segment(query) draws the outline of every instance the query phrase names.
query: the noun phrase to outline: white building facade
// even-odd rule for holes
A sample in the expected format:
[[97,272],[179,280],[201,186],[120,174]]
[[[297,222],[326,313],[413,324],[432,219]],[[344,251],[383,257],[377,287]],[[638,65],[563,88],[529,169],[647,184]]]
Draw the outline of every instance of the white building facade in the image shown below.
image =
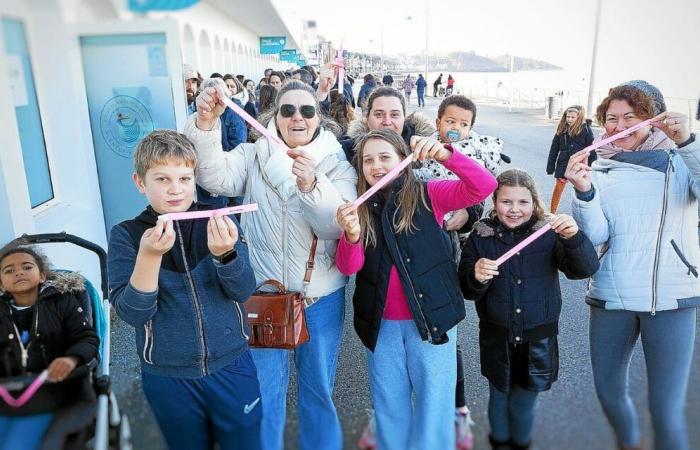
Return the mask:
[[[194,65],[205,78],[212,72],[239,74],[258,82],[265,68],[287,69],[290,65],[273,56],[260,54],[259,41],[260,36],[287,36],[287,48],[300,48],[269,1],[214,0],[201,2],[186,10],[138,15],[128,11],[125,0],[3,0],[0,4],[0,85],[5,87],[0,102],[0,246],[22,234],[65,232],[79,236],[106,248],[110,226],[137,214],[145,204],[145,199],[137,193],[131,180],[133,150],[141,137],[156,128],[182,129],[186,118],[185,94],[182,79],[182,62]],[[95,256],[74,247],[58,246],[45,249],[55,267],[81,270],[93,281],[99,281],[99,270]]]

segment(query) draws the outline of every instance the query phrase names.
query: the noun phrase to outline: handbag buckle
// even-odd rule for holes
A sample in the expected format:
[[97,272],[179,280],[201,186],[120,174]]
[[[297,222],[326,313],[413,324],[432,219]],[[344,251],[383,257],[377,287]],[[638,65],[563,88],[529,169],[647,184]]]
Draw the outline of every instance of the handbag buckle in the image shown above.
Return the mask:
[[307,308],[311,306],[318,301],[320,297],[306,297],[306,295],[303,299],[303,301],[305,308]]

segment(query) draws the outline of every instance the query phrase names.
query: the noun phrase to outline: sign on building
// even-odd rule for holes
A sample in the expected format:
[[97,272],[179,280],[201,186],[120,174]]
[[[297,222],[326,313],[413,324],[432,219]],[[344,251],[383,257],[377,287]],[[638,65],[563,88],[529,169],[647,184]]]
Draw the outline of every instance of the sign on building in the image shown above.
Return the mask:
[[282,61],[294,63],[297,61],[297,50],[295,49],[285,49],[280,51],[280,60]]
[[288,39],[284,36],[267,36],[265,37],[260,37],[260,54],[279,54],[285,47]]

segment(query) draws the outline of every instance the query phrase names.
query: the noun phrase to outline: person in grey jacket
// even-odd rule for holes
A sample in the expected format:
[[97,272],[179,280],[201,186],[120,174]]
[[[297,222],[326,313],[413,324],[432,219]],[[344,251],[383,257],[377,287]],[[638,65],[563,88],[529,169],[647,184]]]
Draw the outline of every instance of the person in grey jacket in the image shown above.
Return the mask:
[[700,282],[696,265],[700,263],[700,248],[697,229],[698,199],[700,195],[700,147],[689,130],[687,116],[667,111],[663,96],[655,87],[643,81],[635,80],[611,89],[597,109],[596,117],[605,130],[599,140],[623,131],[644,120],[655,117],[654,123],[598,149],[598,160],[588,167],[586,151],[582,150],[570,158],[565,176],[574,185],[573,216],[594,245],[600,246],[600,269],[591,279],[586,300],[591,307],[590,324],[590,352],[596,391],[605,413],[615,432],[620,449],[642,449],[638,417],[628,393],[628,372],[633,348],[641,335],[648,374],[649,405],[654,429],[654,448],[687,450],[689,446],[684,415],[685,401],[696,331],[696,311],[700,301]]
[[[258,120],[271,132],[282,139],[290,151],[280,150],[263,136],[253,144],[242,144],[230,152],[223,152],[220,144],[219,117],[224,108],[215,89],[207,89],[197,98],[198,112],[186,124],[185,133],[195,144],[199,159],[198,182],[208,191],[227,196],[244,196],[243,204],[258,203],[258,211],[242,215],[241,225],[249,242],[251,263],[258,283],[271,279],[279,280],[289,291],[304,291],[307,299],[306,318],[311,340],[293,351],[275,349],[252,349],[262,393],[263,419],[261,434],[264,450],[282,450],[291,355],[297,369],[301,449],[339,449],[343,446],[340,424],[332,398],[332,393],[344,319],[344,291],[347,279],[335,266],[336,245],[342,231],[335,219],[335,212],[340,205],[356,198],[357,174],[346,159],[342,148],[332,130],[337,126],[322,115],[312,87],[294,79],[281,88],[270,114],[262,114]],[[303,279],[313,235],[319,237],[310,285],[304,286]]]

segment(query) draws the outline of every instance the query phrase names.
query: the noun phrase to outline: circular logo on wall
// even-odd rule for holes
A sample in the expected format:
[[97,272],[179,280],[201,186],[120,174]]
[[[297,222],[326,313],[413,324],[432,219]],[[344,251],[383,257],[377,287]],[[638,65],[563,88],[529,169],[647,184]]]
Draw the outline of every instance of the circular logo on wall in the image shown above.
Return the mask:
[[149,133],[154,130],[154,124],[148,109],[136,98],[125,95],[118,95],[108,100],[101,111],[100,122],[101,133],[105,142],[114,153],[126,158],[131,158],[138,142]]

